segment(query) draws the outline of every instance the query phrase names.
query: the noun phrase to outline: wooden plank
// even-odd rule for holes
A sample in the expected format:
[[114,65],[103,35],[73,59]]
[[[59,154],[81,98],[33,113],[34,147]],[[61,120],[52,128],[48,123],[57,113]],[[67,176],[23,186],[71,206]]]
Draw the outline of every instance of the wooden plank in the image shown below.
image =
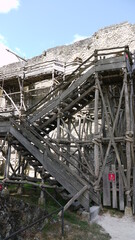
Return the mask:
[[111,70],[120,69],[126,67],[126,63],[124,62],[120,62],[122,63],[115,63],[103,65],[100,65],[95,67],[95,71],[99,72],[100,71]]
[[3,134],[1,133],[5,134],[6,132],[6,135],[8,131],[9,132],[10,125],[9,121],[2,121],[4,122],[0,122],[0,133]]
[[1,123],[0,121],[0,126],[7,127],[11,126],[10,125],[10,122],[8,121],[2,121]]
[[111,206],[111,202],[110,187],[110,183],[108,179],[109,170],[109,166],[106,166],[104,170],[103,177],[103,205],[106,206]]
[[[122,177],[121,175],[120,168],[118,173],[119,175],[119,209],[122,211],[124,211],[124,187]],[[124,170],[124,166],[122,166],[123,172]]]
[[116,169],[115,165],[113,165],[111,166],[112,170],[112,171],[115,175],[115,181],[112,182],[112,206],[113,208],[117,208],[118,207],[117,204],[117,194],[116,181]]
[[125,62],[125,56],[120,56],[122,57],[113,57],[99,60],[95,65],[97,65],[95,66],[99,65],[97,66],[102,65],[115,63],[120,63]]
[[135,167],[133,167],[133,214],[135,214]]
[[9,133],[9,126],[0,126],[0,134],[7,134],[8,131]]

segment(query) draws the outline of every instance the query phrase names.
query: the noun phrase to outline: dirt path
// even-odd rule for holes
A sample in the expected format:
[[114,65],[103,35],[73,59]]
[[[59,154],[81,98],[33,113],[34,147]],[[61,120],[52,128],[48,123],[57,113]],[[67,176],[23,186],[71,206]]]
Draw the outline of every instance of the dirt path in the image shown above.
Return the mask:
[[100,215],[97,223],[103,227],[106,231],[107,232],[109,233],[112,238],[112,240],[135,240],[135,219],[131,218],[123,217],[122,218],[115,216],[110,216],[109,212],[101,216]]

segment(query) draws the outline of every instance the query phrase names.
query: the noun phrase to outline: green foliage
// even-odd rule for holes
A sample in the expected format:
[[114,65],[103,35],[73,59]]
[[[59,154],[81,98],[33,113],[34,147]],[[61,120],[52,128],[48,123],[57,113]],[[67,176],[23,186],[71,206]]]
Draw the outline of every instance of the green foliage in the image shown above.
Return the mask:
[[84,230],[88,230],[89,228],[89,224],[87,222],[80,219],[77,214],[73,213],[69,211],[66,211],[64,214],[64,218],[69,222],[72,224],[77,225],[81,228],[80,229]]
[[[64,215],[65,226],[65,230],[64,237],[63,239],[68,240],[109,240],[110,238],[109,234],[105,233],[101,227],[95,223],[91,224],[90,224],[87,222],[82,220],[80,216],[79,216],[75,213],[68,211],[66,211]],[[44,227],[43,232],[43,238],[51,240],[53,239],[57,240],[61,239],[61,222],[57,221],[55,221],[53,222],[49,223]],[[70,227],[69,228],[69,230],[67,232],[66,226]]]

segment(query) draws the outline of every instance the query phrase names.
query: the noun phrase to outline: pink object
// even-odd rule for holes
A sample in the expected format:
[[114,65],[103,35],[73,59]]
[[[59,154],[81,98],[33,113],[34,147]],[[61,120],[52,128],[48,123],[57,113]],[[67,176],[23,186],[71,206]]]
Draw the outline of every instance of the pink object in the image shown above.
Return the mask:
[[109,173],[108,176],[108,180],[114,182],[115,180],[115,174],[113,173]]
[[2,191],[3,187],[1,183],[0,186],[0,191]]

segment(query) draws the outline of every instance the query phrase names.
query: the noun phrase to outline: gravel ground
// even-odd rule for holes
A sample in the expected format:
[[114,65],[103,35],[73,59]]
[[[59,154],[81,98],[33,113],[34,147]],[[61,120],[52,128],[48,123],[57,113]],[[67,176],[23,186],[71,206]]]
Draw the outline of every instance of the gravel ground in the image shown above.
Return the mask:
[[105,230],[107,232],[110,234],[112,240],[135,240],[135,219],[132,217],[126,217],[124,216],[121,218],[117,216],[112,216],[108,213],[106,213],[101,216],[100,215],[97,223],[102,226]]

